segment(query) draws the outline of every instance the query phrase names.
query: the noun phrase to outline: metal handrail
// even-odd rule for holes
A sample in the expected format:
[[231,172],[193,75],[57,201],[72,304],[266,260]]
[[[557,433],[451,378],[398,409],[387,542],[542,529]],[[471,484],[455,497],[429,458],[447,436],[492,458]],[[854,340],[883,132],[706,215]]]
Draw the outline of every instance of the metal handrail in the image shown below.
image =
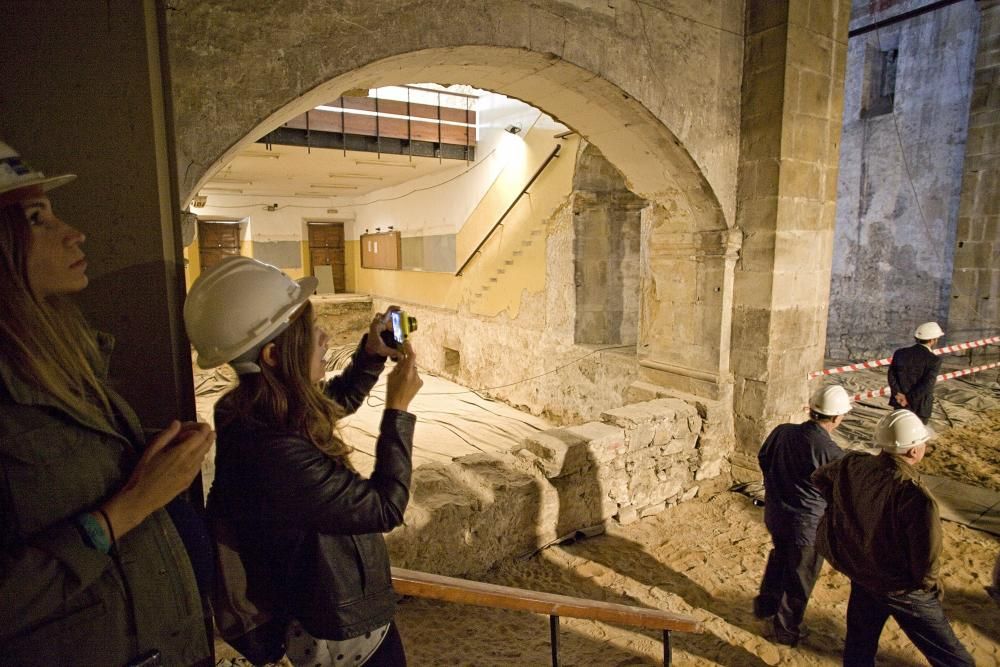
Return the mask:
[[495,224],[491,228],[454,275],[461,276],[463,272],[479,252],[482,247],[486,243],[520,199],[527,191],[542,172],[554,158],[558,156],[561,146],[557,144],[520,192],[514,199]]
[[561,616],[625,624],[662,631],[664,666],[670,666],[672,658],[670,639],[670,631],[703,633],[701,622],[694,618],[665,611],[611,603],[479,582],[393,567],[392,574],[394,588],[398,594],[448,602],[546,614],[550,616],[550,638],[553,667],[558,667],[559,636],[559,620]]

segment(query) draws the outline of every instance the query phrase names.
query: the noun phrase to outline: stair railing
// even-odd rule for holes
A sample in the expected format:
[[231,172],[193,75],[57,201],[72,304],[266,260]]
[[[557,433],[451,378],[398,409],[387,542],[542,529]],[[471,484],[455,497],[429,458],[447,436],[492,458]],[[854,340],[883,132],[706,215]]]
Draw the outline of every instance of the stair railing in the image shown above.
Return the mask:
[[557,144],[544,161],[534,173],[531,178],[514,199],[495,224],[490,229],[472,252],[455,273],[456,276],[461,276],[463,272],[476,256],[497,229],[502,225],[503,221],[522,197],[552,160],[559,155],[561,146]]
[[560,617],[580,618],[628,625],[661,631],[663,644],[663,665],[670,666],[672,659],[670,632],[702,633],[702,623],[695,618],[664,611],[503,586],[393,567],[392,572],[394,590],[401,595],[430,599],[447,602],[545,614],[550,616],[550,637],[552,665],[558,667],[559,638],[558,634]]

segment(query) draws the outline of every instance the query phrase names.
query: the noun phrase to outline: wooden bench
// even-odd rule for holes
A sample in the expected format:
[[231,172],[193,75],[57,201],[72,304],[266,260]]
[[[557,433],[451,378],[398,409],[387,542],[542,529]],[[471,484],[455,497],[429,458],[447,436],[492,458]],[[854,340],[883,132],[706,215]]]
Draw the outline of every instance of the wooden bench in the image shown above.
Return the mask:
[[702,633],[704,629],[699,621],[691,617],[655,609],[651,609],[484,583],[393,567],[392,572],[394,588],[401,595],[424,598],[454,603],[515,610],[549,615],[552,661],[553,667],[558,667],[558,630],[560,617],[581,618],[658,630],[662,632],[664,665],[671,665],[670,632]]

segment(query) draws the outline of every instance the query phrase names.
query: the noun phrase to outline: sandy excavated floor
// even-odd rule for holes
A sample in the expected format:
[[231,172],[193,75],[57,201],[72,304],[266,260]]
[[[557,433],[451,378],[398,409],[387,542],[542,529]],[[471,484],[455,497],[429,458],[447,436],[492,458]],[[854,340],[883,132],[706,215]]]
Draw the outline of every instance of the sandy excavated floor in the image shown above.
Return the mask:
[[[627,526],[610,526],[607,534],[547,550],[526,561],[507,564],[483,579],[494,583],[693,614],[704,622],[706,634],[673,636],[675,665],[840,665],[850,581],[826,565],[813,593],[805,621],[813,634],[795,649],[769,642],[769,627],[751,615],[751,601],[758,588],[770,543],[760,508],[745,497],[726,490],[728,480],[720,480],[697,499]],[[413,665],[549,665],[548,617],[407,599],[401,605],[397,617]],[[938,385],[939,402],[932,425],[939,433],[920,470],[1000,491],[1000,388],[995,371]],[[946,521],[942,571],[946,593],[944,607],[958,635],[980,665],[1000,665],[1000,607],[984,592],[1000,549],[1000,538]],[[563,618],[560,656],[562,665],[616,666],[660,663],[662,650],[658,633]],[[928,664],[891,619],[882,634],[879,665],[924,665]],[[860,406],[840,440],[851,448],[868,445],[873,424],[888,410],[881,398]],[[879,386],[885,371],[843,377],[844,385]]]
[[[760,509],[744,496],[728,491],[729,478],[705,486],[697,499],[626,526],[611,525],[603,535],[547,549],[527,560],[505,564],[481,579],[487,582],[692,614],[704,622],[704,635],[673,635],[674,664],[749,667],[760,665],[840,665],[850,582],[826,565],[816,586],[804,621],[813,634],[795,649],[769,642],[767,625],[753,618],[751,608],[770,544]],[[497,666],[550,664],[547,616],[405,599],[396,617],[407,646],[409,665],[456,665]],[[995,375],[984,374],[971,383],[939,385],[940,406],[932,424],[939,434],[920,470],[1000,491],[1000,386]],[[1000,548],[1000,538],[946,521],[942,572],[946,594],[944,606],[959,637],[980,665],[1000,665],[1000,608],[984,591]],[[660,664],[662,650],[658,633],[594,622],[562,619],[561,665],[607,666]],[[882,634],[878,665],[927,665],[891,619]],[[872,424],[885,412],[883,398],[859,406],[840,439],[849,446],[867,445]],[[859,374],[842,383],[877,385],[884,372],[865,378]],[[232,654],[220,643],[220,659]]]

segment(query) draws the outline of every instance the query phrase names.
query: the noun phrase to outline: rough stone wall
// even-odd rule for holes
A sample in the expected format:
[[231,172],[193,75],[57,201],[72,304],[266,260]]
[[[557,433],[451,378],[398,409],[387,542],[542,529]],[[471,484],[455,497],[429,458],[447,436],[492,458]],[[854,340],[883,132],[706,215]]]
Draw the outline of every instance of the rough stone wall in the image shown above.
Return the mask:
[[592,145],[587,145],[579,156],[573,184],[574,247],[576,304],[575,341],[582,344],[634,344],[637,340],[637,329],[639,309],[639,264],[641,211],[648,203],[629,191],[621,174]]
[[744,66],[738,220],[744,238],[735,276],[732,352],[736,438],[749,461],[774,424],[799,418],[808,393],[806,374],[823,362],[837,183],[837,148],[840,125],[849,1],[809,0],[786,2],[751,0],[747,4],[746,56]]
[[[950,340],[956,340],[953,332],[961,332],[962,340],[994,335],[1000,330],[1000,1],[976,3],[980,14],[979,32],[957,229],[949,322]],[[992,353],[996,354],[998,348],[992,347]]]
[[596,421],[547,431],[526,439],[522,446],[504,458],[473,454],[446,464],[423,465],[414,472],[405,524],[387,537],[394,565],[452,575],[470,575],[482,572],[503,559],[525,555],[555,541],[597,527],[613,518],[625,524],[695,497],[703,481],[720,475],[719,461],[706,459],[699,443],[704,423],[693,406],[677,399],[662,398],[607,411]]
[[[829,322],[827,332],[827,355],[837,358],[865,359],[886,354],[910,340],[913,328],[926,320],[948,323],[953,259],[967,127],[977,20],[975,3],[971,0],[946,6],[854,36],[849,40]],[[870,2],[855,0],[854,30],[862,30],[901,11],[932,3],[890,3],[880,12],[868,13]],[[876,109],[883,53],[896,50],[894,99],[887,101],[888,108]],[[967,340],[952,327],[946,326],[951,341]]]

